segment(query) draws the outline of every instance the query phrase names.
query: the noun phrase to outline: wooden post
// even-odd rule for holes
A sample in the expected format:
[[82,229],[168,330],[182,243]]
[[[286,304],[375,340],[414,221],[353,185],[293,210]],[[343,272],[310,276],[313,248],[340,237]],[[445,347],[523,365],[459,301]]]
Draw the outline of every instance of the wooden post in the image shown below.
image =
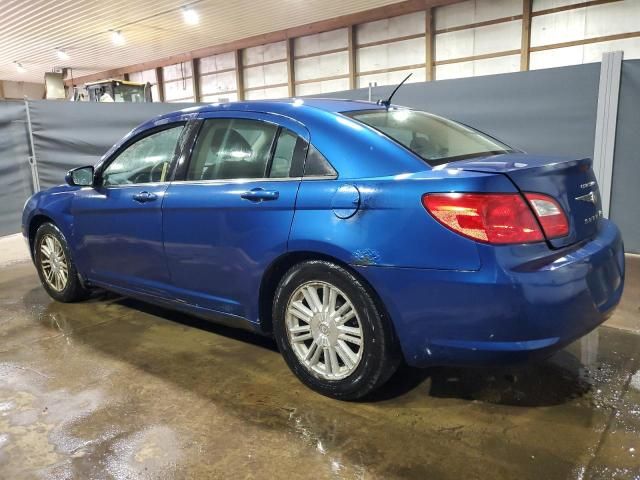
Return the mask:
[[355,31],[357,27],[351,24],[348,28],[348,49],[349,83],[349,89],[353,89],[357,88],[356,82],[357,74],[356,44]]
[[435,46],[434,9],[431,7],[426,10],[425,29],[425,65],[426,73],[425,77],[426,81],[431,81],[435,79],[434,72],[434,58]]
[[191,62],[192,76],[192,85],[194,100],[195,103],[199,103],[201,101],[200,84],[200,63],[198,58],[194,58]]
[[237,97],[239,101],[244,100],[244,89],[243,72],[242,51],[239,49],[235,49],[235,55],[236,71],[235,69],[236,77],[236,83]]
[[295,97],[295,74],[294,39],[289,37],[286,41],[286,56],[287,62],[288,84],[288,93],[289,97]]
[[156,70],[156,81],[158,89],[159,101],[164,103],[165,99],[164,89],[163,74],[163,67],[157,67]]
[[520,70],[525,71],[529,70],[530,58],[531,27],[532,0],[523,0],[522,29]]

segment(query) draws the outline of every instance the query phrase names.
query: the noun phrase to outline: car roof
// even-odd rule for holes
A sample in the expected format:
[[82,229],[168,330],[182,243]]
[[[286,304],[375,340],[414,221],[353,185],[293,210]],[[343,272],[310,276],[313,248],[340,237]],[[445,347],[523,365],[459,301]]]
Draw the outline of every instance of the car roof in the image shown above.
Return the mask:
[[315,109],[327,112],[336,113],[353,111],[375,109],[379,109],[382,107],[374,102],[343,99],[309,98],[289,98],[277,100],[256,100],[207,104],[188,108],[178,111],[168,113],[160,116],[155,120],[173,117],[187,113],[212,113],[226,111],[254,111],[266,113],[287,114],[292,114],[297,110],[304,110]]
[[[338,99],[308,98],[293,98],[278,100],[263,100],[217,103],[199,105],[168,113],[152,119],[133,130],[106,154],[106,158],[132,137],[151,128],[178,121],[185,121],[195,117],[214,118],[233,112],[272,115],[287,117],[305,128],[316,149],[331,160],[342,176],[350,178],[378,177],[420,171],[428,168],[422,160],[399,145],[372,129],[340,115],[342,113],[367,110],[371,111],[384,109],[385,107],[373,102]],[[362,156],[366,151],[366,160],[357,162],[351,160]]]

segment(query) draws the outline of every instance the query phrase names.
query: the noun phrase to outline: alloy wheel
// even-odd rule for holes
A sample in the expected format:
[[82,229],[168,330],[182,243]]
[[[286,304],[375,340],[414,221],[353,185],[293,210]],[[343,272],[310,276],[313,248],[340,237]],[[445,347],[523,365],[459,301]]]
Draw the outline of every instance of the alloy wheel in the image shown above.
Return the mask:
[[40,265],[46,281],[49,286],[55,291],[60,292],[66,288],[68,281],[68,263],[62,246],[59,240],[51,234],[47,234],[42,239],[40,246],[40,250],[41,256],[40,261]]
[[362,359],[364,346],[363,330],[358,314],[349,298],[340,290],[332,284],[322,281],[312,281],[299,286],[290,297],[286,312],[286,326],[289,342],[299,361],[314,375],[326,380],[337,380],[345,378],[354,372]]

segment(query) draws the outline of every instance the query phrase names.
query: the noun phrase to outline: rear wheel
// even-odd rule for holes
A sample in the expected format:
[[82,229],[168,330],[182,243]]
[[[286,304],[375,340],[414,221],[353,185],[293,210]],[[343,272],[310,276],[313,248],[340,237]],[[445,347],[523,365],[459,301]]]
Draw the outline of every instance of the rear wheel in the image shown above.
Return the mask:
[[390,323],[376,303],[367,288],[353,274],[339,266],[325,261],[308,261],[292,267],[283,278],[277,290],[274,301],[274,333],[280,349],[288,365],[301,381],[311,388],[330,397],[347,400],[359,398],[379,387],[393,374],[399,363],[400,357]]
[[82,300],[88,297],[89,291],[82,285],[75,266],[72,261],[68,245],[63,235],[57,227],[50,223],[44,223],[37,230],[34,243],[34,259],[42,285],[50,296],[56,300],[63,302],[72,302]]

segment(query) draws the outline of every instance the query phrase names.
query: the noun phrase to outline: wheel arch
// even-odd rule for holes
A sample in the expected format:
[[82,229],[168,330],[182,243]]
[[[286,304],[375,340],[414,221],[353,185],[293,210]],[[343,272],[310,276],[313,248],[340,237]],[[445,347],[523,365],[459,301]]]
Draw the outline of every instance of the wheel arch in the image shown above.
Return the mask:
[[284,254],[274,260],[265,271],[261,281],[259,292],[259,303],[258,307],[259,321],[260,328],[264,333],[271,334],[273,330],[273,320],[272,315],[273,299],[277,288],[281,280],[288,270],[295,265],[305,261],[318,260],[322,260],[333,263],[343,268],[357,278],[369,291],[377,306],[388,320],[396,342],[398,337],[395,331],[395,327],[388,311],[381,298],[373,286],[369,281],[347,263],[333,256],[322,253],[310,251],[292,251]]
[[28,238],[30,254],[33,260],[34,252],[34,245],[36,233],[39,227],[45,223],[50,223],[57,227],[58,227],[54,219],[45,214],[39,213],[33,216],[30,220],[28,227]]

